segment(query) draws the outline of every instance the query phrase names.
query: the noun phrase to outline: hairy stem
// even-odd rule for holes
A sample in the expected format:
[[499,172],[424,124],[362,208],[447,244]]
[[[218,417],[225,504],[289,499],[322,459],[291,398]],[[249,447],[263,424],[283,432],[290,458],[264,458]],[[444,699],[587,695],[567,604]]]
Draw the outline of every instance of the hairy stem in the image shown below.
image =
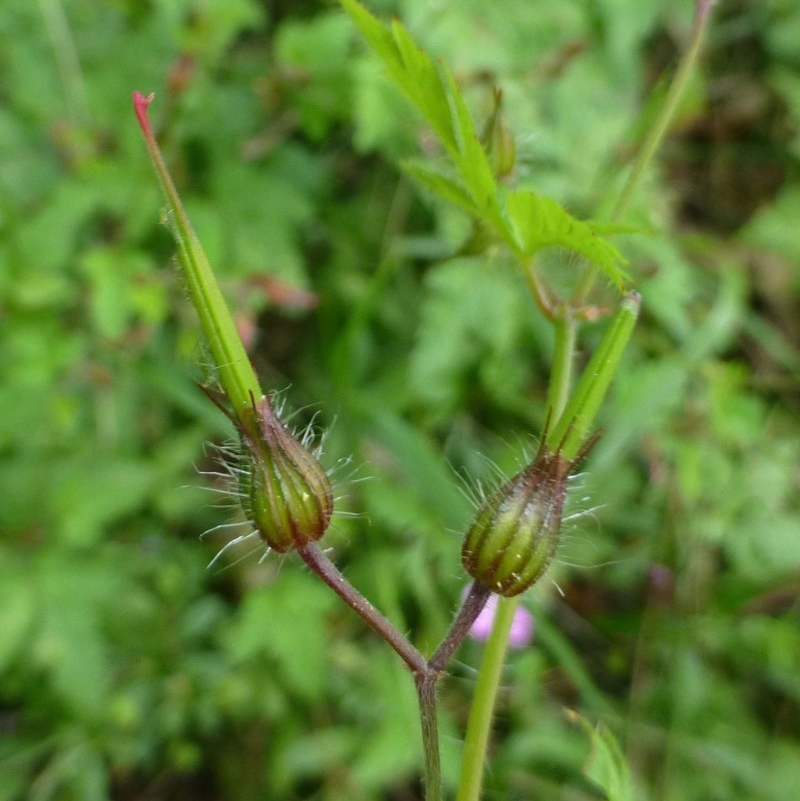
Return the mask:
[[421,675],[427,672],[426,661],[419,651],[360,593],[348,582],[338,569],[324,554],[315,543],[308,543],[302,548],[298,549],[298,553],[311,570],[318,576],[383,639],[390,645],[415,675]]
[[384,640],[391,646],[413,673],[418,696],[423,745],[426,796],[426,801],[442,801],[440,753],[439,748],[436,697],[436,685],[450,659],[462,642],[492,592],[482,585],[473,584],[452,626],[433,656],[427,662],[417,649],[362,595],[346,579],[314,542],[297,550],[304,562],[320,578]]
[[425,784],[425,801],[442,801],[441,765],[438,732],[436,686],[439,676],[438,672],[431,670],[427,670],[423,673],[416,674],[415,680],[418,696],[423,747]]
[[428,661],[424,673],[417,673],[415,677],[420,713],[424,758],[426,801],[440,801],[442,797],[440,753],[438,735],[436,686],[452,656],[461,644],[491,595],[490,589],[476,582],[472,586],[450,629],[433,655]]
[[428,670],[438,673],[444,670],[452,657],[467,635],[478,616],[483,609],[491,593],[491,589],[475,581],[471,587],[467,596],[456,618],[447,634],[433,655],[428,662]]

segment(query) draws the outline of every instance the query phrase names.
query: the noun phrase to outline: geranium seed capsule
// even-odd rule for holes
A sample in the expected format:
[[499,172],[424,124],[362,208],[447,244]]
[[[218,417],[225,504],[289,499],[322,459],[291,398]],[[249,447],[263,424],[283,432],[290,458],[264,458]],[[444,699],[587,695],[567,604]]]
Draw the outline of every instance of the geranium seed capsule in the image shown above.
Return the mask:
[[286,427],[280,420],[269,397],[265,397],[253,407],[256,413],[257,437],[243,432],[245,480],[242,486],[244,510],[265,543],[276,552],[284,553],[321,539],[329,524],[333,510],[332,489],[327,475],[317,459]]
[[594,436],[574,459],[565,458],[560,449],[552,450],[543,445],[534,462],[492,493],[481,505],[467,532],[462,550],[462,564],[471,577],[502,596],[511,597],[527,590],[545,572],[557,548],[569,475],[596,441]]
[[231,420],[238,430],[241,446],[236,473],[239,481],[238,494],[245,515],[264,542],[277,553],[285,553],[318,540],[324,535],[333,514],[333,494],[328,476],[316,457],[280,420],[270,396],[264,396],[259,402],[252,398],[250,407],[240,420],[227,409],[222,394],[203,386],[203,391]]

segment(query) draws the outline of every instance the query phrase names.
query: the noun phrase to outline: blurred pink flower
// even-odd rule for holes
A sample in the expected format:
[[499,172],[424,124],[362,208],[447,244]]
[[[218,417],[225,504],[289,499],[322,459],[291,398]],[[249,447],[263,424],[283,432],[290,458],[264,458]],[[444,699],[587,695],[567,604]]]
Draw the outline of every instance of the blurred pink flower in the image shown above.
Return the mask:
[[[532,613],[520,604],[515,611],[509,637],[509,648],[520,649],[531,643],[534,637],[535,623]],[[492,594],[470,630],[470,634],[475,640],[486,641],[491,632],[499,599],[497,595]],[[466,597],[466,588],[462,597]]]

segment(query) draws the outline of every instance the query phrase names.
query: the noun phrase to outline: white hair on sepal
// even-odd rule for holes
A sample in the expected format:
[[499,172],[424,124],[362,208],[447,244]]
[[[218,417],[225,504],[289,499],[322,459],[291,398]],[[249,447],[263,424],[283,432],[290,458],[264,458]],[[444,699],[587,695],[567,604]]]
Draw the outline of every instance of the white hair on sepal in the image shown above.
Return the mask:
[[493,492],[501,487],[521,471],[527,468],[535,459],[540,449],[541,440],[532,434],[522,434],[512,439],[500,436],[495,440],[505,447],[505,458],[510,459],[513,466],[510,471],[500,465],[496,459],[482,452],[476,454],[479,461],[486,466],[485,475],[480,478],[473,477],[464,469],[452,469],[458,480],[461,493],[468,501],[473,510],[477,510]]
[[248,525],[246,520],[218,524],[202,532],[199,537],[200,541],[205,541],[209,536],[220,531],[227,531],[233,529],[238,529]]
[[486,467],[487,477],[477,478],[468,473],[466,469],[452,469],[459,483],[459,489],[462,495],[468,502],[473,512],[480,508],[490,495],[510,478],[494,459],[483,453],[478,453],[478,458]]
[[[589,534],[583,520],[591,520],[595,529],[599,531],[600,525],[596,512],[605,508],[605,504],[598,504],[584,508],[580,508],[580,504],[585,504],[591,500],[589,496],[584,495],[576,500],[571,501],[570,505],[577,508],[570,509],[569,513],[562,518],[562,529],[560,543],[553,560],[554,564],[565,567],[582,570],[599,567],[598,562],[584,559],[578,559],[574,552],[578,546],[587,547],[597,552],[599,548],[598,543]],[[574,487],[569,490],[567,495],[568,499],[578,487]]]
[[[273,551],[265,542],[248,515],[249,492],[247,488],[251,479],[254,462],[248,447],[240,436],[218,443],[207,443],[203,451],[215,462],[209,469],[197,469],[198,474],[211,480],[201,488],[217,497],[212,507],[241,518],[213,526],[201,534],[201,540],[208,540],[215,534],[223,535],[227,532],[231,535],[209,563],[208,568],[212,568],[233,551],[238,551],[246,544],[258,541],[254,547],[220,569],[227,570],[263,550],[258,562],[262,563]],[[290,425],[292,419],[310,407],[305,407],[285,416],[285,398],[283,392],[272,394],[282,423],[290,429],[293,437],[318,460],[323,456],[324,444],[332,427],[324,429],[319,424],[320,411],[315,411],[308,422],[292,431]],[[358,475],[360,468],[353,468],[353,456],[341,457],[330,467],[325,468],[326,475],[337,490],[348,484],[358,483],[370,478]],[[347,492],[335,492],[333,513],[330,522],[330,530],[338,529],[337,520],[364,517],[362,512],[340,508],[347,496]]]
[[316,459],[320,459],[324,453],[324,445],[335,422],[335,419],[327,428],[318,423],[322,413],[320,409],[315,409],[308,421],[299,426],[294,424],[295,418],[314,408],[315,404],[307,404],[287,412],[287,398],[290,387],[269,393],[275,413],[278,418],[289,431]]
[[[259,539],[259,544],[254,548],[249,551],[237,560],[226,565],[224,569],[229,569],[250,556],[258,550],[262,550],[264,546],[260,541],[260,536],[256,530],[251,530],[247,533],[236,537],[225,544],[212,559],[207,566],[207,569],[211,569],[221,558],[225,553],[239,545],[254,539]],[[270,548],[266,548],[267,553]]]
[[200,485],[200,489],[215,496],[216,500],[211,507],[230,516],[237,515],[240,519],[220,523],[207,529],[200,534],[199,539],[204,542],[209,540],[216,534],[230,533],[234,535],[222,545],[206,567],[210,571],[226,554],[244,544],[258,540],[256,547],[250,549],[243,555],[219,568],[219,571],[230,569],[258,551],[265,549],[264,557],[269,550],[261,541],[258,533],[244,515],[243,502],[246,496],[241,487],[242,482],[250,475],[251,468],[239,438],[232,438],[222,442],[209,442],[204,444],[204,454],[213,461],[215,469],[201,469],[196,467],[198,475],[212,481]]
[[[547,573],[546,573],[544,577],[555,589],[558,594],[562,599],[566,597],[564,592],[557,580]],[[557,557],[554,557],[554,561],[556,561]]]

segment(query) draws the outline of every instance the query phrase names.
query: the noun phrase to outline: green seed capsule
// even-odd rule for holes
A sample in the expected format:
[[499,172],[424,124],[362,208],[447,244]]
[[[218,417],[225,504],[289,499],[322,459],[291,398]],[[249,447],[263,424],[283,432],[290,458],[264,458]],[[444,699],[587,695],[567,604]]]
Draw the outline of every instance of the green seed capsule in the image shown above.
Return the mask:
[[276,552],[285,553],[320,539],[329,525],[333,510],[332,490],[328,477],[316,458],[280,421],[268,396],[253,407],[256,414],[257,436],[242,433],[244,446],[245,476],[240,486],[244,511],[265,543]]
[[480,507],[467,532],[462,550],[462,563],[468,574],[498,594],[509,597],[522,593],[535,583],[546,570],[557,548],[568,478],[570,473],[594,442],[590,442],[574,460],[566,459],[559,450],[552,451],[543,447],[534,462],[489,496]]

